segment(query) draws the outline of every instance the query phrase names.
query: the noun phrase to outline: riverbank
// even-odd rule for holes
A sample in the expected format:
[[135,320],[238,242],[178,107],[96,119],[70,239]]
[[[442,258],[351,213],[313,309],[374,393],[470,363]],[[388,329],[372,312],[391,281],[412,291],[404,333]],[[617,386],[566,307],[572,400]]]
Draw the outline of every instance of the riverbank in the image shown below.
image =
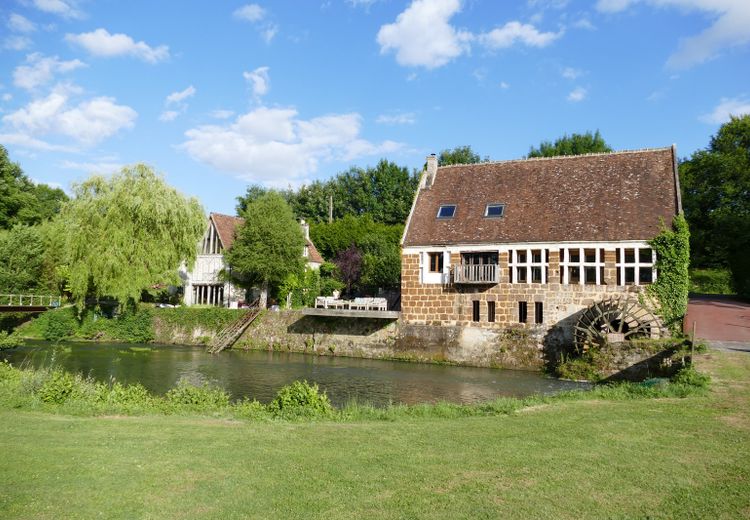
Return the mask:
[[247,421],[218,416],[127,416],[84,417],[4,409],[0,411],[0,438],[4,455],[0,462],[0,479],[14,484],[0,489],[0,515],[4,518],[150,518],[358,518],[603,518],[747,518],[750,506],[747,490],[750,473],[750,418],[746,405],[750,397],[750,356],[713,353],[699,357],[698,366],[714,376],[710,393],[682,398],[609,400],[589,399],[544,403],[500,415],[464,416],[413,413],[386,420],[359,417],[347,422]]
[[[234,345],[234,349],[293,352],[308,354],[466,366],[552,372],[569,353],[560,345],[546,345],[536,329],[519,327],[491,330],[469,327],[449,327],[407,324],[391,319],[328,317],[306,316],[299,310],[265,311],[256,319]],[[138,312],[110,319],[88,312],[78,319],[73,309],[63,309],[47,312],[17,328],[16,334],[20,337],[55,341],[64,339],[107,342],[124,342],[192,345],[207,345],[223,329],[247,311],[210,307],[185,307],[162,309],[143,306]],[[596,380],[618,377],[636,380],[673,374],[671,357],[682,348],[681,340],[656,342],[635,342],[624,348],[617,344],[608,355],[599,356],[595,368],[578,367],[574,372],[557,374],[574,379],[592,377]]]

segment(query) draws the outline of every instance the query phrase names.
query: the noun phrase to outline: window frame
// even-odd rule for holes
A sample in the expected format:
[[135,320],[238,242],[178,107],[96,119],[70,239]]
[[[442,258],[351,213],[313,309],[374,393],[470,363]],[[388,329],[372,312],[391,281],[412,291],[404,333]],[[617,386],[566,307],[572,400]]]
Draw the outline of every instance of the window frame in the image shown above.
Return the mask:
[[[515,284],[539,284],[544,285],[549,283],[549,260],[550,248],[527,248],[509,249],[508,264],[510,273],[509,282]],[[535,268],[540,269],[540,281],[532,281],[532,273]],[[532,251],[540,251],[541,261],[534,261]],[[525,269],[525,279],[519,281],[518,269]],[[525,257],[524,261],[520,261],[518,257],[518,252],[522,252]]]
[[[496,219],[503,218],[505,213],[504,214],[505,203],[489,203],[485,205],[484,218],[492,218]],[[489,212],[490,207],[496,207],[500,208],[500,215],[490,215]]]
[[[457,204],[440,204],[438,210],[436,217],[437,219],[444,220],[451,219],[455,217],[455,214],[457,210]],[[445,216],[441,215],[442,212],[444,208],[448,208],[450,207],[454,208],[453,209],[453,210],[450,215],[451,216]]]
[[[444,267],[444,252],[428,252],[427,257],[428,255],[428,273],[443,273]],[[437,269],[433,270],[433,259],[437,258]]]
[[[560,263],[561,283],[564,285],[589,285],[596,286],[605,285],[603,272],[605,265],[606,248],[596,245],[588,247],[560,247]],[[595,272],[594,283],[587,283],[586,272],[587,268],[594,268]],[[570,282],[570,268],[579,268],[578,282]],[[595,250],[595,260],[592,262],[586,260],[586,250]],[[578,260],[571,260],[572,252],[577,253]]]
[[[616,250],[617,285],[622,287],[631,286],[646,286],[655,283],[657,278],[657,272],[655,265],[657,260],[656,256],[656,252],[651,246],[619,246]],[[642,268],[651,268],[651,282],[640,282],[640,272]],[[641,250],[651,250],[651,262],[641,262]],[[631,268],[634,269],[634,277],[632,283],[626,283],[626,270]],[[633,262],[626,261],[625,250],[633,250]]]

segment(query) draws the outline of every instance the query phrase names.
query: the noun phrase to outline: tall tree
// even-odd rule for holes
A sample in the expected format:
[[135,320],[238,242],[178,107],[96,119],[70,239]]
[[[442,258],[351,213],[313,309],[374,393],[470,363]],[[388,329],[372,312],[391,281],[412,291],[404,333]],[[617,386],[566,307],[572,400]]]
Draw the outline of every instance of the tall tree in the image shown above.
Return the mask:
[[731,117],[730,121],[721,126],[716,135],[712,137],[707,148],[696,152],[690,158],[680,164],[680,173],[684,210],[691,229],[691,246],[693,266],[727,266],[731,267],[735,288],[741,293],[750,295],[750,114],[740,117]]
[[9,157],[6,148],[0,145],[0,229],[9,229],[18,224],[33,225],[49,219],[59,211],[60,204],[68,198],[60,188],[52,188],[43,184],[35,185],[24,173],[19,164],[12,162]]
[[271,191],[261,196],[248,204],[243,215],[245,222],[239,229],[232,247],[224,256],[231,267],[231,274],[234,279],[247,287],[258,284],[261,288],[260,307],[264,308],[267,303],[269,286],[281,284],[290,274],[299,273],[303,270],[303,252],[305,241],[302,229],[295,219],[291,209],[281,194]]
[[529,158],[542,157],[547,157],[571,155],[580,155],[590,153],[596,153],[609,152],[613,151],[603,138],[598,129],[593,134],[589,131],[583,134],[572,133],[569,137],[567,133],[553,142],[547,141],[542,141],[538,148],[531,147],[528,156]]
[[438,162],[439,166],[445,166],[459,164],[471,164],[489,161],[489,157],[482,158],[472,150],[471,146],[467,145],[463,146],[457,146],[451,150],[447,149],[441,151],[438,157]]
[[94,176],[74,187],[75,198],[64,205],[60,217],[65,230],[65,244],[72,296],[79,308],[83,308],[87,296],[109,296],[118,300],[121,305],[136,304],[143,290],[165,283],[180,284],[177,271],[182,261],[191,267],[197,254],[196,245],[204,232],[205,218],[202,208],[196,198],[187,198],[170,186],[148,166],[140,164],[125,168],[111,177]]

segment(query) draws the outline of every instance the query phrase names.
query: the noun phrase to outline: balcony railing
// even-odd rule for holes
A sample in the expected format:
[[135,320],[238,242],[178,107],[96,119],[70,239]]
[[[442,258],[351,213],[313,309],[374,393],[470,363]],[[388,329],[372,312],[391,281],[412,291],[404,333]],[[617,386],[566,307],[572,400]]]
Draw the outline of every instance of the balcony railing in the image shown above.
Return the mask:
[[494,284],[499,283],[499,268],[498,264],[464,264],[454,266],[453,271],[454,284]]

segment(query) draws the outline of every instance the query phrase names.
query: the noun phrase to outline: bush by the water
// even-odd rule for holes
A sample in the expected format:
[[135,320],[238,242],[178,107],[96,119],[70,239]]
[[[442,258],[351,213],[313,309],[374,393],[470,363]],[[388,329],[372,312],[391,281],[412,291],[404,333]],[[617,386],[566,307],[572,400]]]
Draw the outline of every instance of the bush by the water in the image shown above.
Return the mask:
[[272,414],[280,416],[295,416],[316,417],[329,415],[333,409],[327,395],[320,392],[317,384],[310,384],[306,381],[295,381],[290,385],[283,387],[277,394],[274,400],[269,404],[268,409]]
[[334,409],[325,393],[321,393],[316,385],[298,381],[280,389],[274,400],[267,405],[248,399],[232,402],[225,390],[207,385],[195,386],[182,380],[164,396],[153,395],[140,384],[126,385],[113,381],[106,383],[65,372],[58,368],[26,369],[15,368],[6,362],[0,362],[0,409],[24,409],[83,415],[112,414],[207,414],[246,420],[298,420],[321,419],[341,421],[368,420],[396,420],[400,418],[448,418],[507,415],[528,407],[559,402],[596,399],[617,400],[670,397],[682,398],[705,392],[709,381],[708,377],[688,367],[679,373],[671,380],[659,380],[659,384],[643,383],[620,383],[595,386],[592,390],[577,390],[546,396],[536,395],[525,398],[500,398],[485,403],[465,405],[445,402],[433,404],[399,405],[379,408],[364,404],[351,403],[340,409]]
[[5,331],[0,331],[0,350],[15,348],[19,347],[23,344],[23,340],[20,338]]
[[50,341],[58,341],[66,339],[102,339],[134,343],[145,343],[154,340],[153,315],[153,310],[147,307],[142,307],[137,310],[132,310],[111,318],[92,310],[86,310],[79,316],[76,309],[72,307],[48,311],[19,329],[18,333],[26,337],[44,339]]

